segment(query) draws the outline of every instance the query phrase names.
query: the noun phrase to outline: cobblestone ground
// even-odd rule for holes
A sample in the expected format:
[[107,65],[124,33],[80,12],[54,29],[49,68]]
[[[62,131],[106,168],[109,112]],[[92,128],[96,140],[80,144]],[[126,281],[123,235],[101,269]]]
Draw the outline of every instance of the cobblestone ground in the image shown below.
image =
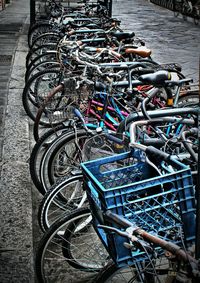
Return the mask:
[[113,16],[121,20],[122,22],[122,27],[126,30],[135,32],[136,36],[140,37],[144,39],[147,47],[152,49],[152,56],[154,60],[163,63],[175,62],[181,64],[184,75],[190,78],[193,78],[196,83],[199,77],[200,31],[200,26],[195,26],[191,19],[187,21],[183,21],[182,17],[174,18],[173,12],[155,5],[145,0],[114,0],[113,7]]

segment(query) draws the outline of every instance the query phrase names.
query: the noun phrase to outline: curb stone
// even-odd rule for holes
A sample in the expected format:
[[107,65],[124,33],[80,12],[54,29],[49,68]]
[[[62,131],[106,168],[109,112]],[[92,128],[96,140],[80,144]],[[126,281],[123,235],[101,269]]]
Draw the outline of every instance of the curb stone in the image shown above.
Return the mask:
[[33,245],[32,218],[32,184],[30,178],[28,162],[30,155],[29,123],[24,111],[21,100],[21,96],[24,85],[25,59],[27,53],[28,47],[25,39],[26,35],[26,26],[29,18],[27,18],[18,40],[13,62],[9,84],[8,98],[8,102],[6,110],[3,149],[3,155],[1,181],[1,204],[0,208],[1,222],[2,226],[0,230],[0,236],[1,240],[0,249],[0,282],[6,283],[15,282],[34,282]]

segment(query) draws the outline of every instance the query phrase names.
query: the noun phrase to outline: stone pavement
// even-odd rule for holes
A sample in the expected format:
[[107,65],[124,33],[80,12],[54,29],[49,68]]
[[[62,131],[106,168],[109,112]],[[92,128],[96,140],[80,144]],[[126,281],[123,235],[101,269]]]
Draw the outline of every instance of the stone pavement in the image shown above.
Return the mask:
[[[4,283],[11,282],[35,282],[34,274],[33,253],[35,243],[38,241],[38,228],[36,225],[36,220],[32,221],[32,215],[36,216],[37,212],[39,195],[35,189],[32,191],[33,186],[30,181],[28,160],[30,155],[30,147],[32,136],[30,122],[26,116],[22,107],[21,94],[24,86],[25,58],[27,51],[26,35],[28,22],[29,4],[29,0],[12,0],[10,5],[0,14],[0,135],[0,154],[1,162],[0,173],[1,177],[0,188],[1,193],[0,204],[0,282]],[[153,58],[158,61],[163,63],[176,62],[181,64],[185,75],[191,77],[196,81],[198,80],[198,68],[200,44],[199,27],[190,22],[183,22],[182,18],[174,18],[172,12],[154,5],[145,0],[113,0],[113,16],[122,20],[122,27],[128,30],[135,31],[136,35],[144,39],[148,48],[149,46],[153,51]]]
[[196,83],[199,77],[199,67],[200,45],[200,24],[197,26],[190,20],[184,22],[182,17],[175,18],[173,12],[144,0],[114,0],[113,9],[113,16],[114,16],[122,21],[122,27],[127,30],[136,32],[136,36],[144,39],[147,47],[153,49],[152,58],[156,61],[163,63],[175,62],[181,64],[184,75],[190,78],[193,78]]
[[7,103],[7,96],[8,86],[12,64],[14,59],[14,55],[20,35],[20,31],[22,30],[22,26],[25,21],[27,17],[28,9],[28,1],[13,0],[10,4],[6,6],[6,9],[0,12],[0,87],[1,85],[0,92],[0,151],[0,163],[1,161],[3,141],[3,133],[5,114],[5,107]]

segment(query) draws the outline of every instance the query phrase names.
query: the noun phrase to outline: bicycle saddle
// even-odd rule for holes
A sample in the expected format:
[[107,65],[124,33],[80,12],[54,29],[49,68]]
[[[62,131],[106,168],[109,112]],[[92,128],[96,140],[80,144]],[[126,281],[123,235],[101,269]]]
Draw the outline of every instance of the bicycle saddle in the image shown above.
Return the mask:
[[96,81],[94,84],[94,86],[95,90],[99,91],[103,91],[107,90],[107,86],[103,83],[99,81]]
[[120,41],[124,39],[130,39],[134,37],[135,35],[135,33],[133,32],[115,32],[111,34]]
[[125,49],[125,53],[128,54],[136,54],[144,58],[147,57],[149,57],[151,54],[151,50],[146,48],[147,47],[137,47],[139,48],[135,47],[137,48],[129,48]]
[[164,84],[166,80],[170,80],[171,79],[171,75],[168,71],[162,70],[151,74],[147,74],[139,76],[139,78],[138,79],[145,84],[160,85]]

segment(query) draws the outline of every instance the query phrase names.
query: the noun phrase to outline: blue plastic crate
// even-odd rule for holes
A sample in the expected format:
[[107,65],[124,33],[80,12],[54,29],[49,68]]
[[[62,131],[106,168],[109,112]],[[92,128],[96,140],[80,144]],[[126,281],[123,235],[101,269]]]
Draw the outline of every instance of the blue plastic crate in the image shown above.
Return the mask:
[[190,168],[175,160],[170,161],[170,164],[163,163],[160,167],[162,174],[158,176],[157,171],[147,164],[143,158],[136,152],[128,152],[112,156],[87,162],[81,164],[84,176],[84,186],[87,192],[90,205],[93,217],[94,227],[109,253],[119,266],[132,263],[136,259],[144,259],[146,254],[138,250],[132,251],[124,247],[123,243],[129,240],[113,233],[106,232],[102,229],[98,228],[98,224],[109,225],[104,217],[103,212],[109,209],[113,212],[124,216],[148,232],[155,233],[164,238],[180,244],[183,238],[186,245],[194,241],[195,237],[195,204],[193,183]]

